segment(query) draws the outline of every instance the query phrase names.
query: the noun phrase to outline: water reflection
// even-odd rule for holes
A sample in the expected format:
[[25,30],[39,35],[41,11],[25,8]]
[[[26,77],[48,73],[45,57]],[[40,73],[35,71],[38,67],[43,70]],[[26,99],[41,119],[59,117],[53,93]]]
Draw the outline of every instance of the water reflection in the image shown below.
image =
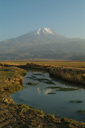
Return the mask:
[[[63,117],[71,118],[76,119],[76,120],[85,122],[85,115],[78,114],[77,111],[78,110],[85,110],[85,89],[81,88],[78,88],[78,87],[71,84],[60,82],[62,81],[55,80],[49,77],[49,74],[40,72],[27,72],[26,76],[24,76],[24,86],[27,87],[17,93],[11,95],[15,102],[19,103],[23,103],[31,106],[38,109],[42,110],[46,113],[49,113],[57,115],[58,114]],[[73,90],[69,91],[67,90],[61,91],[56,91],[56,89],[57,87],[64,88],[76,89],[77,90]],[[39,83],[36,85],[29,85],[26,83],[30,82]],[[70,102],[71,101],[76,101],[78,100],[83,101],[82,103]],[[51,93],[55,93],[56,94],[51,94]],[[51,83],[51,84],[49,83],[50,81]],[[54,88],[55,86],[56,88]],[[52,84],[53,83],[55,84]]]
[[39,87],[36,88],[39,94],[43,94],[42,93],[45,95],[52,92],[52,89],[43,89],[43,90]]

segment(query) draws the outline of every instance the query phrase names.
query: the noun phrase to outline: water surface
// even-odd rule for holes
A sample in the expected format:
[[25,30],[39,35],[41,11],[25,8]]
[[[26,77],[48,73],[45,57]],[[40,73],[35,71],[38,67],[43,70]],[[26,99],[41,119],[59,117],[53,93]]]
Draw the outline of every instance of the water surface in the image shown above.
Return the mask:
[[[74,119],[81,122],[85,122],[85,115],[80,115],[82,114],[77,113],[77,110],[85,110],[85,89],[76,87],[71,84],[70,84],[56,80],[50,78],[48,73],[39,72],[35,72],[29,71],[24,77],[24,86],[23,90],[20,91],[14,94],[11,94],[11,96],[16,103],[21,103],[32,106],[33,108],[43,110],[46,114],[51,113],[49,114],[53,114],[57,117],[65,117]],[[60,91],[59,92],[58,88],[53,89],[48,87],[56,87],[69,88],[73,88],[76,90],[68,91]],[[38,84],[29,85],[27,84],[29,82],[36,83]],[[81,103],[76,103],[77,100],[84,101]],[[70,102],[70,101],[74,101],[75,102]],[[56,91],[57,89],[58,91]]]

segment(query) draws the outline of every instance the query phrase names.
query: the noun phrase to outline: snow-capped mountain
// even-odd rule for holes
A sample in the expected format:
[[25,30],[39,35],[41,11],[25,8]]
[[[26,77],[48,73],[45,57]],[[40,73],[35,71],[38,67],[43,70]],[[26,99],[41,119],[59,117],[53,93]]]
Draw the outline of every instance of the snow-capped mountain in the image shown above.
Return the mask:
[[40,36],[44,36],[42,35],[47,36],[54,36],[62,38],[66,38],[66,37],[61,35],[54,31],[50,28],[40,28],[37,30],[33,31],[27,34],[32,34],[33,36],[33,34],[37,36],[37,35]]
[[29,44],[43,44],[56,42],[60,42],[64,41],[64,42],[69,39],[67,38],[66,37],[59,34],[52,30],[53,29],[47,28],[39,28],[39,29],[28,33],[20,36],[17,38],[15,39],[18,40],[22,43],[24,42],[25,45],[26,43]]
[[16,38],[11,39],[0,42],[0,60],[7,60],[7,59],[12,60],[23,59],[36,58],[59,59],[70,59],[78,57],[85,56],[85,39],[73,38],[68,38],[59,34],[51,29],[49,28],[39,28],[39,29],[28,33],[20,36]]
[[35,35],[39,35],[43,34],[47,35],[48,34],[59,36],[62,36],[60,35],[51,29],[49,28],[42,28],[44,29],[39,28],[35,33]]

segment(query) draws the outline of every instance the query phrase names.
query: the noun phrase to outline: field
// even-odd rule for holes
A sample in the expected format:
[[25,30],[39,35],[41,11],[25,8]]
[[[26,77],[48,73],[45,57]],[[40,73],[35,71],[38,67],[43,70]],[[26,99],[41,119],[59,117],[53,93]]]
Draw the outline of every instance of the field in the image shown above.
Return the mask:
[[85,68],[85,60],[84,62],[78,61],[0,61],[0,63],[8,64],[15,65],[26,65],[27,63],[31,63],[43,65],[48,65],[59,66],[72,67],[81,67]]

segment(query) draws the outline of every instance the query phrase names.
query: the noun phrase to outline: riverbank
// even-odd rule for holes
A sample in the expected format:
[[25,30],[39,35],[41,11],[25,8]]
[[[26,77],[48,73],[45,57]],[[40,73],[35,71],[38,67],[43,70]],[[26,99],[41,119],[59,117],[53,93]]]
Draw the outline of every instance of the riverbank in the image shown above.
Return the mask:
[[62,80],[66,81],[70,83],[72,83],[84,85],[85,88],[85,67],[71,67],[61,66],[47,65],[38,64],[32,63],[28,63],[25,65],[21,65],[18,67],[25,68],[33,68],[34,69],[47,71],[51,77]]
[[1,76],[0,77],[0,127],[3,128],[3,127],[6,128],[12,127],[13,128],[21,128],[25,127],[32,128],[38,127],[43,128],[63,128],[61,127],[70,128],[81,128],[85,127],[85,123],[81,123],[74,120],[65,118],[57,119],[53,116],[55,115],[49,115],[51,114],[46,115],[41,111],[40,110],[36,110],[28,106],[21,104],[17,104],[11,99],[9,95],[14,92],[18,91],[23,88],[23,84],[22,86],[23,81],[22,77],[26,72],[25,70],[21,69],[20,69],[16,67],[10,66],[9,68],[9,65],[5,67],[5,64],[4,67],[1,66],[0,71]]
[[3,63],[5,66],[11,65],[9,66],[15,65],[20,68],[29,69],[27,68],[32,68],[38,70],[43,70],[48,72],[51,77],[65,81],[69,82],[70,83],[80,84],[81,86],[84,85],[85,87],[85,62],[31,62],[33,63],[29,62],[30,63],[22,62],[13,62],[15,63],[11,62],[13,63],[9,62],[2,62],[1,64],[3,67]]

